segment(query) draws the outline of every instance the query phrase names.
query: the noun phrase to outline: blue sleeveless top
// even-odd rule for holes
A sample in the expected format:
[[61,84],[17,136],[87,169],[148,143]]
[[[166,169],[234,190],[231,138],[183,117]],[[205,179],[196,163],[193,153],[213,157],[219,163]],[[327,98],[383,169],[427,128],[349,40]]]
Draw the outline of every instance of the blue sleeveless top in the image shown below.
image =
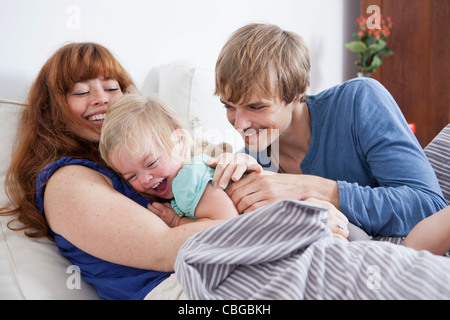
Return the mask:
[[[111,263],[93,256],[77,248],[63,237],[50,230],[51,235],[53,236],[61,254],[68,258],[72,263],[80,268],[82,278],[87,282],[91,283],[95,287],[100,298],[105,299],[130,299],[134,300],[143,299],[155,286],[168,277],[171,273],[139,269],[117,264]],[[50,164],[42,170],[37,180],[36,201],[39,210],[44,216],[44,198],[45,186],[48,180],[56,170],[66,165],[82,165],[98,171],[111,179],[115,189],[132,200],[145,207],[150,201],[138,193],[124,180],[116,173],[104,166],[85,159],[77,159],[65,157],[58,160]]]

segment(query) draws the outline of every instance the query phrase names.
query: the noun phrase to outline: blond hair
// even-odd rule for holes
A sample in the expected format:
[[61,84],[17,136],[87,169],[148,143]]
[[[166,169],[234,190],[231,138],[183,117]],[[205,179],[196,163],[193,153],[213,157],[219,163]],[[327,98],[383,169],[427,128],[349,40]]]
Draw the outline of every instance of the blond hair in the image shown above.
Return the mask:
[[[224,46],[219,55],[216,65],[215,93],[231,103],[246,102],[255,94],[261,95],[265,98],[277,98],[288,104],[301,97],[300,101],[306,101],[306,91],[310,82],[310,63],[308,47],[302,37],[295,33],[283,30],[276,25],[266,24],[249,24],[237,30],[229,39]],[[275,84],[271,83],[270,71],[275,70],[277,80]],[[276,93],[271,91],[274,84]]]
[[155,145],[174,158],[174,159],[183,164],[189,161],[193,153],[193,140],[192,135],[187,126],[177,113],[163,103],[160,99],[155,96],[145,98],[139,95],[133,94],[127,94],[112,101],[108,107],[106,117],[102,127],[99,148],[102,157],[111,168],[112,156],[119,156],[116,151],[123,148],[130,153],[139,157],[151,152]]

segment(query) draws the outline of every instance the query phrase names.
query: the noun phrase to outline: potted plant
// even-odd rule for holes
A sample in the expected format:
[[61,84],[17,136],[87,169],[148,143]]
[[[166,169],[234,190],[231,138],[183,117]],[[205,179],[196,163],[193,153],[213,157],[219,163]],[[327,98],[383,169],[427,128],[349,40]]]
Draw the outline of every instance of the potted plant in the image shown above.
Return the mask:
[[368,23],[368,17],[361,16],[356,19],[356,24],[359,28],[358,32],[353,34],[352,37],[357,40],[345,44],[345,47],[351,51],[357,53],[358,59],[355,63],[359,68],[358,76],[369,76],[379,68],[383,62],[384,56],[389,56],[393,54],[393,51],[387,47],[387,38],[389,37],[392,26],[392,22],[390,16],[385,19],[380,15],[376,17],[378,23]]

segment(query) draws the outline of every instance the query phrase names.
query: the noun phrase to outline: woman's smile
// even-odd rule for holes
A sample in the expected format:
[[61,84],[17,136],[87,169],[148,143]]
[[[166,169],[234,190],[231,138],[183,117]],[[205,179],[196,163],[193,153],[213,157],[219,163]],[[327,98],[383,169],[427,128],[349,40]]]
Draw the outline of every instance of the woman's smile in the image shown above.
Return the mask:
[[106,115],[106,110],[100,110],[88,116],[87,115],[86,119],[91,122],[99,126],[101,126],[102,125]]

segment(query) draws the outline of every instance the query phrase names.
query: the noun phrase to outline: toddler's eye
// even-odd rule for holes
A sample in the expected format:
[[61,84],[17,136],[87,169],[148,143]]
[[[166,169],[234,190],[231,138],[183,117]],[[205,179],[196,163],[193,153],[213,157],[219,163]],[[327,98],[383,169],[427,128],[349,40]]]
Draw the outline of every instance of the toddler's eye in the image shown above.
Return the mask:
[[129,182],[133,181],[136,177],[136,175],[132,175],[128,177],[125,177],[125,179]]
[[152,161],[147,165],[147,168],[150,168],[156,165],[157,161],[157,159],[156,159]]

